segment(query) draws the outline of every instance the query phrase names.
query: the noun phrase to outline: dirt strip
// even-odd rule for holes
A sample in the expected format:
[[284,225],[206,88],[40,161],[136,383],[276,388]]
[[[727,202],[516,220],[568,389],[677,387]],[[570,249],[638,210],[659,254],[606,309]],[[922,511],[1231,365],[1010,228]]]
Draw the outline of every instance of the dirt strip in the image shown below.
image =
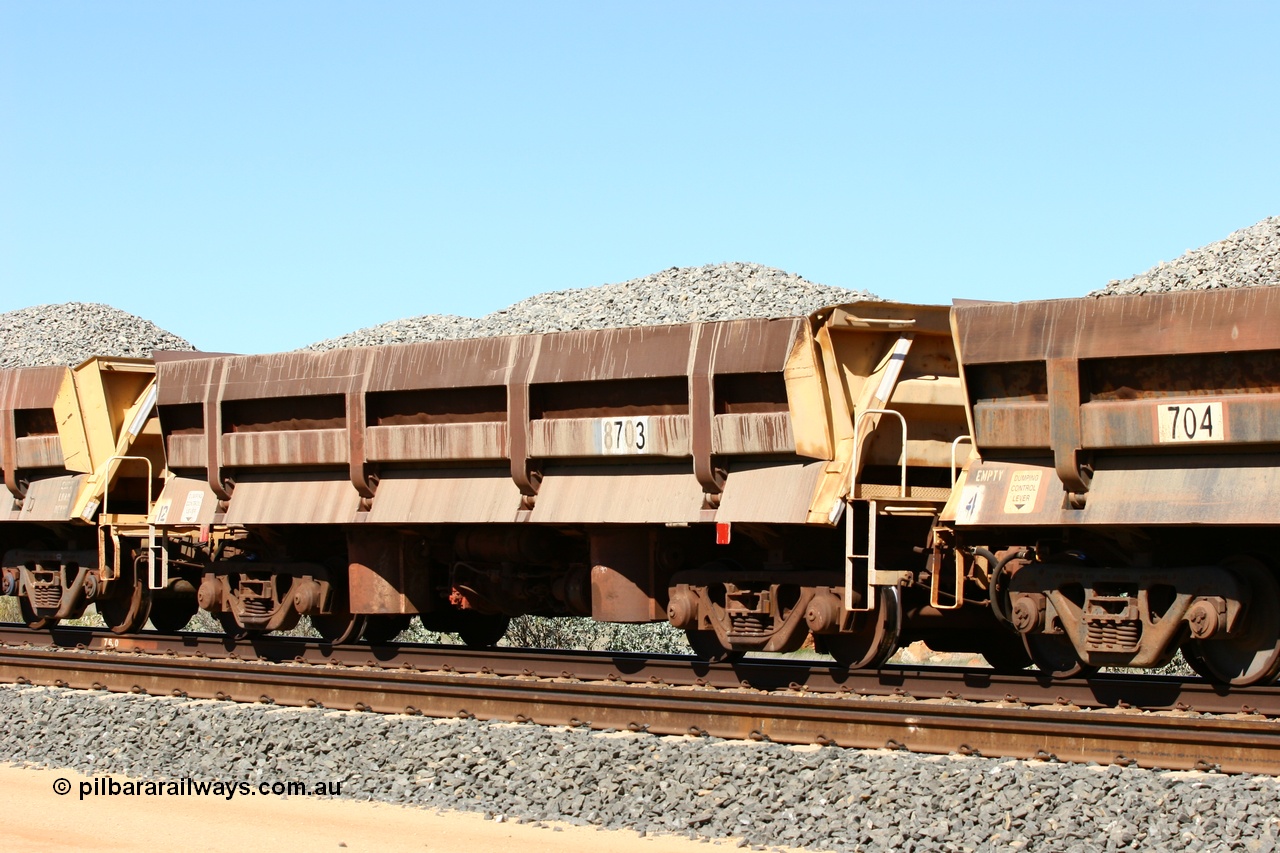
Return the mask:
[[[303,796],[237,795],[228,800],[220,795],[165,796],[127,795],[80,797],[81,782],[92,785],[94,778],[127,783],[126,777],[87,777],[70,770],[26,769],[0,763],[0,798],[12,819],[6,822],[4,846],[7,850],[47,853],[93,850],[100,852],[177,849],[192,853],[231,851],[238,853],[280,853],[284,851],[397,853],[402,852],[460,853],[504,849],[532,853],[599,853],[603,848],[618,853],[685,853],[709,848],[707,844],[676,836],[639,836],[633,832],[609,832],[566,824],[520,824],[487,820],[477,813],[449,812]],[[70,783],[69,794],[54,793],[58,779]],[[709,845],[732,850],[732,841]]]

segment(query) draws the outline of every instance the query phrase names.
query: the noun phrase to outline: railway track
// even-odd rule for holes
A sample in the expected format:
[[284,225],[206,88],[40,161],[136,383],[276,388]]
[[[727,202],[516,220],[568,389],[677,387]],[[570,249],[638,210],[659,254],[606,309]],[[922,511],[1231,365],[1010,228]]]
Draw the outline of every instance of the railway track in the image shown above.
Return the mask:
[[712,665],[687,658],[625,654],[507,650],[479,651],[437,646],[334,647],[294,638],[273,637],[239,642],[215,635],[143,635],[120,637],[94,629],[59,629],[51,635],[35,635],[18,627],[0,627],[0,681],[76,688],[443,717],[462,717],[782,742],[1084,762],[1135,764],[1146,767],[1280,774],[1280,688],[1222,694],[1200,680],[1113,675],[1071,682],[966,669],[890,667],[876,672],[850,672],[829,666],[765,659]]

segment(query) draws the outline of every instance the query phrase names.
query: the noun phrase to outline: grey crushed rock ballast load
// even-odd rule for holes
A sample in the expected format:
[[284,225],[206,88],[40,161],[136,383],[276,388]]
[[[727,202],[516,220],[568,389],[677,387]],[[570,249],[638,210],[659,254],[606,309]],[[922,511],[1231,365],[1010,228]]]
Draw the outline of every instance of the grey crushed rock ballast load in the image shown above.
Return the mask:
[[139,357],[149,358],[154,350],[194,350],[189,342],[140,317],[103,304],[70,302],[29,307],[0,314],[0,368],[58,365],[76,365],[93,356]]
[[1187,252],[1173,261],[1163,262],[1143,273],[1125,280],[1113,280],[1105,288],[1092,292],[1090,296],[1123,295],[1181,290],[1201,290],[1268,285],[1280,285],[1280,216],[1275,216],[1235,232],[1224,239]]
[[[829,304],[879,298],[867,292],[813,283],[797,275],[758,264],[734,262],[697,267],[673,268],[627,282],[539,294],[477,319],[452,315],[426,315],[396,320],[309,345],[309,350],[488,336],[807,314]],[[0,314],[0,368],[77,363],[92,355],[148,357],[154,349],[192,350],[192,344],[146,320],[107,305],[91,303],[68,303],[28,307]],[[1129,279],[1112,281],[1091,296],[1280,284],[1280,217],[1271,217]]]
[[813,283],[798,275],[753,263],[727,263],[699,267],[672,268],[623,283],[537,294],[479,319],[437,314],[397,320],[310,345],[310,350],[435,340],[739,319],[800,316],[828,305],[879,298],[867,292]]

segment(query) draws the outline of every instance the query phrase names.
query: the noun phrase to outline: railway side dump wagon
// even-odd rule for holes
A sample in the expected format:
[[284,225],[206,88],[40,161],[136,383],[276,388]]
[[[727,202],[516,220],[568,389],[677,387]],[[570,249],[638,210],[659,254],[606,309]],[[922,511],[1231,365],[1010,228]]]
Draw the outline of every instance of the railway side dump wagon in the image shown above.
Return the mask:
[[994,558],[993,601],[1002,618],[1017,630],[1040,667],[1058,673],[1105,665],[1153,667],[1166,663],[1180,647],[1193,668],[1218,681],[1241,685],[1271,682],[1280,670],[1280,588],[1276,584],[1274,539],[1280,508],[1280,287],[1256,288],[1007,304],[957,304],[953,319],[978,454],[946,514],[963,544],[987,547]]
[[917,552],[950,491],[953,440],[966,429],[948,308],[865,301],[798,318],[744,320],[160,362],[158,407],[170,476],[150,518],[161,531],[199,526],[204,563],[186,575],[199,591],[199,602],[231,630],[266,631],[288,627],[304,614],[332,641],[392,635],[413,616],[479,645],[500,639],[511,615],[579,615],[612,622],[671,621],[705,654],[797,648],[811,633],[838,657],[855,664],[880,660],[901,637],[922,558]]

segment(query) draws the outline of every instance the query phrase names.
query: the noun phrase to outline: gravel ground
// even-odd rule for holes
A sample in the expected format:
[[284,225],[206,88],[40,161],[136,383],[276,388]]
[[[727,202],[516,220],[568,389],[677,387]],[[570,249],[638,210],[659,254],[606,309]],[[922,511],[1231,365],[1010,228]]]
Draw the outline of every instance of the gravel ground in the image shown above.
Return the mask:
[[496,820],[552,821],[706,838],[739,838],[742,845],[784,845],[840,851],[1151,849],[1274,851],[1280,834],[1280,780],[1273,777],[1160,772],[1135,769],[783,746],[476,722],[297,709],[8,685],[0,686],[0,761],[73,768],[87,774],[117,773],[146,780],[185,778],[255,783],[295,780],[341,782],[343,797],[483,812]]
[[623,283],[542,293],[480,318],[468,318],[451,315],[428,315],[389,322],[307,346],[311,350],[326,350],[340,347],[574,330],[653,325],[759,317],[782,317],[802,315],[832,304],[878,298],[868,292],[818,284],[782,270],[751,263],[726,263],[701,267],[673,268]]
[[154,349],[193,350],[191,343],[141,318],[104,304],[72,302],[29,307],[0,314],[0,368],[64,364],[75,365],[94,355],[150,357]]
[[1125,280],[1113,280],[1105,288],[1092,292],[1090,296],[1121,295],[1178,290],[1198,290],[1265,285],[1280,285],[1280,217],[1269,217],[1256,224],[1233,233],[1223,240],[1187,252],[1172,262],[1162,262],[1146,272]]

